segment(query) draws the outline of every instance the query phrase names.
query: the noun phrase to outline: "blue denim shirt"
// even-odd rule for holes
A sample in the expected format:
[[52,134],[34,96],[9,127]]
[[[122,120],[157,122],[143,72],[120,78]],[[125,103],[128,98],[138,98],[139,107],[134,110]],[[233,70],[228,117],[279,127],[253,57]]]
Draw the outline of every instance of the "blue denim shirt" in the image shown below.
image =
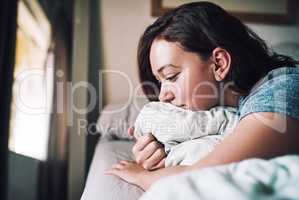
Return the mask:
[[238,111],[239,113],[239,120],[251,113],[262,112],[272,112],[279,113],[285,116],[291,117],[299,120],[299,67],[294,68],[286,67],[281,67],[283,68],[278,68],[271,71],[263,78],[255,84],[255,85],[251,90],[248,96],[242,96],[239,101]]

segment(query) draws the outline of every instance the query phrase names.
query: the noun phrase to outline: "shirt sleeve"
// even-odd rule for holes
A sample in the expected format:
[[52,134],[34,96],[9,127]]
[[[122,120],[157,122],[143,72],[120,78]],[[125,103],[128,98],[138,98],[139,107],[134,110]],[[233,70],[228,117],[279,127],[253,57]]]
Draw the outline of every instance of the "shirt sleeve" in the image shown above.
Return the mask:
[[249,114],[253,113],[262,112],[272,112],[281,114],[285,116],[291,117],[299,120],[299,74],[284,74],[266,81],[266,82],[259,87],[248,96],[241,101],[239,108],[239,120],[240,120]]

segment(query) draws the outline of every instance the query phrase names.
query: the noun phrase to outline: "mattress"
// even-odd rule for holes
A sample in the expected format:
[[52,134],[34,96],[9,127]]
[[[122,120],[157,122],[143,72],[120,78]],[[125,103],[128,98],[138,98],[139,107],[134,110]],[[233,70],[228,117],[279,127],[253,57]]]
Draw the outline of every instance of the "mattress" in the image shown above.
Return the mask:
[[114,164],[119,162],[121,160],[133,160],[133,155],[131,151],[134,144],[134,141],[119,140],[113,141],[109,141],[102,139],[97,145],[91,165],[89,171],[84,191],[81,200],[137,200],[143,193],[142,189],[134,185],[129,184],[126,182],[115,176],[109,175],[105,175],[104,171],[109,168]]

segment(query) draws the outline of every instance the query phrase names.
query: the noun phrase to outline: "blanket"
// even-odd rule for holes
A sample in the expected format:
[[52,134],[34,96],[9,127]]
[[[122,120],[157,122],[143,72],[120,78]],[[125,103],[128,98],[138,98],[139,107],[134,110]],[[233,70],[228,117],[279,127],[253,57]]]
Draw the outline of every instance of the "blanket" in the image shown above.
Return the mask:
[[257,200],[261,199],[266,200],[299,200],[299,155],[288,155],[269,160],[257,159],[250,159],[239,162],[226,165],[208,168],[163,178],[154,184],[139,200],[179,200],[183,199],[194,200],[216,200],[220,199]]
[[223,140],[225,136],[232,132],[233,128],[235,127],[238,120],[237,110],[232,107],[228,107],[218,106],[206,111],[192,111],[177,107],[169,103],[157,102],[150,102],[144,106],[137,117],[135,124],[135,130],[134,134],[136,138],[149,133],[152,133],[156,139],[164,145],[165,149],[168,154],[165,162],[165,166],[184,165],[190,165],[199,160],[213,150],[215,146]]

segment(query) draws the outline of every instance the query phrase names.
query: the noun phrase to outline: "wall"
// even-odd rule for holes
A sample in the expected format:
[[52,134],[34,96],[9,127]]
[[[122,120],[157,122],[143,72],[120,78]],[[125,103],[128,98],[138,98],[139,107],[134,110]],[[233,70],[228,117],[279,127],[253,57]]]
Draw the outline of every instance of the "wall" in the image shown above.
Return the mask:
[[[251,28],[271,46],[282,42],[287,42],[287,41],[291,42],[295,42],[299,43],[299,26],[298,22],[299,20],[297,20],[297,24],[291,25],[268,25],[252,24],[248,24]],[[299,8],[298,6],[298,10],[299,12]]]
[[[119,70],[128,76],[135,87],[138,83],[136,60],[136,52],[138,40],[147,25],[153,22],[155,20],[150,15],[150,0],[127,0],[123,1],[115,0],[100,0],[100,8],[99,23],[101,23],[101,33],[103,64],[104,65],[99,68],[107,70]],[[292,26],[249,24],[247,24],[271,45],[279,43],[283,41],[299,41],[299,30],[298,19],[297,24]],[[108,103],[113,102],[120,102],[129,99],[129,89],[128,82],[122,77],[118,75],[111,75],[104,76],[104,102]]]
[[135,87],[138,83],[136,59],[136,51],[139,38],[146,27],[148,25],[153,22],[153,18],[150,17],[150,0],[127,0],[123,1],[115,0],[101,0],[100,9],[100,19],[102,34],[101,32],[103,66],[100,66],[101,69],[108,70],[115,70],[120,71],[123,75],[111,73],[104,75],[104,93],[105,91],[104,102],[121,102],[127,100],[129,97],[129,83],[132,83]]

